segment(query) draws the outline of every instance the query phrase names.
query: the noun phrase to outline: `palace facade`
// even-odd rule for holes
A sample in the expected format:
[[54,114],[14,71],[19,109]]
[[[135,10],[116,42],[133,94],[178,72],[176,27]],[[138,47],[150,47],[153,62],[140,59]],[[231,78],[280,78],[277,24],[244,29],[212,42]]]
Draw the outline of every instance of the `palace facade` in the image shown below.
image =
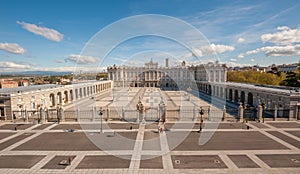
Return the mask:
[[124,65],[120,66],[115,65],[107,67],[108,76],[109,80],[114,81],[114,87],[150,87],[173,88],[177,88],[186,89],[186,87],[190,86],[193,81],[218,82],[226,82],[226,78],[227,70],[225,64],[221,64],[217,62],[213,63],[204,64],[187,66],[184,60],[181,65],[169,67],[169,59],[166,59],[166,63],[164,67],[159,67],[157,62],[152,61],[145,63],[145,65],[141,67],[127,66]]

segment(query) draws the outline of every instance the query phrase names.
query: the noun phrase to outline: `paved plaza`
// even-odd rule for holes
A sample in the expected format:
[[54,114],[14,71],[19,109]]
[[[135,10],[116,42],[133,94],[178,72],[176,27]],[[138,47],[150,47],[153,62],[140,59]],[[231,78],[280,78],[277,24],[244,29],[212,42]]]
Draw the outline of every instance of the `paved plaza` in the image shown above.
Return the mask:
[[93,107],[103,107],[112,110],[116,107],[135,109],[137,102],[142,101],[148,111],[145,118],[152,113],[153,118],[157,118],[157,112],[152,112],[150,108],[155,107],[163,100],[168,108],[175,110],[179,108],[185,109],[181,117],[173,117],[174,112],[167,116],[167,122],[163,123],[154,121],[130,119],[125,114],[125,120],[115,119],[72,121],[47,123],[43,124],[18,122],[14,123],[8,122],[0,122],[0,173],[118,173],[227,173],[300,173],[300,121],[267,121],[263,123],[249,122],[242,123],[226,119],[221,122],[205,119],[200,133],[199,115],[193,115],[195,108],[211,106],[210,104],[198,98],[179,91],[163,91],[153,88],[132,88],[99,95],[92,100],[86,100],[64,108],[69,111],[77,108],[81,111],[88,110]]
[[[300,173],[300,122],[269,122],[261,123],[251,122],[245,123],[221,122],[208,142],[203,145],[198,144],[201,134],[210,133],[214,130],[204,128],[200,134],[198,124],[177,122],[165,124],[165,129],[161,133],[157,128],[159,123],[145,123],[105,122],[102,133],[99,132],[100,123],[72,123],[28,124],[4,123],[0,124],[0,161],[0,173],[126,173],[195,173],[199,172],[218,173]],[[108,142],[109,150],[99,149],[91,137],[95,137],[103,142]],[[117,137],[122,137],[131,141],[121,143],[117,141]],[[182,142],[175,141],[182,136],[186,136]],[[168,154],[160,154],[169,150]],[[15,130],[16,125],[19,129]]]

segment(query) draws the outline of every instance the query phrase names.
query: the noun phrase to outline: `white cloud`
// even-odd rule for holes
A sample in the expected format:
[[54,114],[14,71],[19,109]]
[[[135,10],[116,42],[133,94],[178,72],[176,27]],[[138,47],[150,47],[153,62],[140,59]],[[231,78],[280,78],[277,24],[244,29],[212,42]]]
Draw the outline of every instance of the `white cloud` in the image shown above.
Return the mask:
[[244,53],[243,55],[242,53],[238,55],[238,58],[244,58]]
[[245,39],[240,37],[237,41],[238,43],[242,43],[245,42]]
[[58,59],[54,61],[57,63],[64,63],[64,61],[62,60],[58,60]]
[[31,67],[32,66],[20,64],[12,62],[0,62],[0,69],[15,69],[13,70],[18,69],[30,69]]
[[290,28],[286,26],[282,26],[277,28],[280,31],[273,34],[265,34],[261,36],[261,40],[264,42],[269,42],[274,43],[278,45],[291,45],[289,44],[300,42],[300,29],[290,29]]
[[279,26],[278,28],[277,26],[277,30],[283,31],[281,30],[290,30],[290,28],[286,26]]
[[63,40],[64,35],[59,32],[56,30],[44,27],[36,26],[38,25],[22,22],[17,21],[17,24],[20,24],[22,27],[23,28],[30,32],[35,33],[33,34],[39,35],[43,37],[52,41],[59,42]]
[[209,46],[205,46],[198,48],[192,48],[193,54],[196,56],[202,57],[207,55],[223,53],[223,52],[232,51],[236,49],[232,46],[224,45],[218,45],[212,44]]
[[76,73],[81,72],[100,72],[106,70],[106,67],[88,67],[88,68],[85,66],[75,66],[77,67],[69,66],[62,66],[60,67],[40,67],[35,69],[35,70],[42,71],[49,71],[64,72],[68,71]]
[[18,45],[19,44],[13,43],[0,43],[0,50],[4,50],[8,52],[10,52],[16,54],[23,54],[25,53],[25,49]]
[[266,56],[286,56],[299,55],[300,53],[300,45],[298,45],[300,44],[296,45],[278,46],[269,46],[255,49],[255,50],[248,51],[245,53],[249,55],[251,54],[255,54],[260,52],[264,52]]
[[238,60],[236,59],[230,59],[230,61],[235,62]]
[[250,59],[251,62],[254,62],[256,60],[254,59]]
[[231,67],[238,67],[251,66],[250,64],[243,64],[235,62],[226,62],[226,66]]
[[66,62],[71,61],[69,62],[74,62],[80,64],[94,64],[99,62],[100,60],[100,58],[90,56],[80,55],[72,54],[68,56],[69,57],[65,59]]

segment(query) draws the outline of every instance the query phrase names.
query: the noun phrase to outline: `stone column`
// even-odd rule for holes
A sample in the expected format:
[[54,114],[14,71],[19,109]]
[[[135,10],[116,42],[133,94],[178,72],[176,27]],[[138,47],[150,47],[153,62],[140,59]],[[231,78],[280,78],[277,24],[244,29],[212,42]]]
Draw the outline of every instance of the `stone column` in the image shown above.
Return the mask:
[[239,121],[242,122],[243,122],[244,110],[242,105],[241,102],[238,108],[238,113]]
[[295,120],[295,114],[294,113],[296,109],[292,108],[296,106],[295,105],[291,105],[293,106],[290,106],[289,113],[289,121]]
[[259,120],[259,122],[263,122],[263,109],[261,105],[258,105],[257,114],[257,116]]
[[60,111],[61,117],[61,121],[64,122],[65,122],[65,115],[64,110],[61,106],[59,110]]
[[47,108],[43,109],[41,108],[42,115],[41,118],[40,123],[43,124],[46,122],[46,118],[45,120],[46,117],[47,112],[46,114],[47,111]]
[[28,113],[26,109],[25,110],[25,122],[28,123],[29,119]]
[[296,107],[295,110],[295,119],[298,120],[300,119],[299,111],[298,106],[299,105],[294,106]]
[[277,119],[278,108],[276,104],[275,103],[274,110],[274,121],[278,120]]

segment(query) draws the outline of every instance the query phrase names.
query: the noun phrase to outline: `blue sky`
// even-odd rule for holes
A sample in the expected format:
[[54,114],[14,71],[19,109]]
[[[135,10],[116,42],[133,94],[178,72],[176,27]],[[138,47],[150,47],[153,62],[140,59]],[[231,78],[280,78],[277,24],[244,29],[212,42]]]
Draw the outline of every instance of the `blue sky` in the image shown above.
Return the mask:
[[[2,0],[0,8],[0,68],[0,72],[38,70],[70,71],[85,70],[97,70],[113,64],[132,64],[150,60],[150,58],[162,63],[164,58],[171,57],[175,65],[184,59],[191,64],[214,60],[226,63],[230,66],[243,65],[259,65],[264,66],[272,64],[294,63],[300,61],[300,10],[300,0],[278,0],[274,1],[248,0],[233,1],[225,0],[202,1],[196,0],[153,1],[149,0],[139,1],[114,0],[108,1],[87,1],[29,0],[25,1],[19,0]],[[93,41],[104,28],[118,21],[132,16],[146,14],[153,14],[164,15],[180,19],[198,29],[208,41],[205,45],[197,44],[193,47],[188,49],[173,40],[155,36],[141,36],[122,41],[104,58],[102,54],[90,54],[85,49],[92,43],[101,50],[99,45]],[[148,27],[161,27],[161,30],[170,31],[169,27],[151,22]],[[114,33],[123,32],[124,27],[119,27]]]

